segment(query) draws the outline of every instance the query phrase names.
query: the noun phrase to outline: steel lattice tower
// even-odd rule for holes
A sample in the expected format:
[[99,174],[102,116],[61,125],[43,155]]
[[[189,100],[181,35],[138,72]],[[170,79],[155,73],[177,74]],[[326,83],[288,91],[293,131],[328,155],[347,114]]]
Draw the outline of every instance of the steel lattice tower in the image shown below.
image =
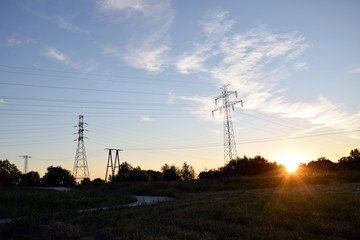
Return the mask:
[[224,119],[224,162],[225,164],[236,157],[237,157],[236,143],[233,128],[231,112],[230,108],[234,109],[234,105],[240,102],[242,106],[243,104],[242,100],[238,101],[232,101],[234,102],[229,101],[229,96],[234,94],[237,99],[237,91],[230,91],[228,90],[229,84],[228,84],[219,89],[223,90],[222,91],[222,95],[216,98],[215,101],[216,106],[218,101],[221,97],[223,101],[223,105],[213,110],[212,113],[214,116],[214,112],[218,110],[219,110],[221,114],[223,109],[224,111],[223,117]]
[[[104,150],[108,150],[108,160],[106,172],[105,177],[105,182],[107,181],[108,173],[108,171],[109,167],[111,171],[110,175],[113,179],[116,173],[116,169],[118,169],[118,173],[120,173],[120,166],[119,151],[124,151],[121,149],[115,149],[107,148]],[[112,157],[112,153],[113,149],[116,153],[115,156],[115,162],[113,163]]]
[[24,174],[26,174],[28,170],[28,159],[32,157],[31,156],[25,155],[24,156],[20,156],[18,157],[23,157],[24,159]]
[[84,124],[88,124],[83,122],[83,115],[79,115],[79,125],[74,127],[78,127],[78,136],[77,143],[78,141],[77,148],[73,172],[75,180],[78,182],[86,178],[90,178],[87,161],[86,153],[84,143],[84,131],[88,131],[84,129]]

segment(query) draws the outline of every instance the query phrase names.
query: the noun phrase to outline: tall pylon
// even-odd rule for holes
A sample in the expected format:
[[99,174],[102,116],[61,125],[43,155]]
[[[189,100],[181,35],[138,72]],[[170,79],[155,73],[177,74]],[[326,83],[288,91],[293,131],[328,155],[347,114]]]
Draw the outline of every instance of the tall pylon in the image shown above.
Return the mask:
[[[117,168],[119,173],[120,171],[120,166],[119,151],[124,151],[121,149],[115,149],[107,148],[104,150],[108,150],[108,159],[106,172],[105,177],[105,183],[107,180],[108,174],[108,170],[110,167],[111,174],[110,172],[112,178],[114,177],[116,173],[116,170]],[[114,151],[116,152],[115,157],[115,162],[113,163],[112,155],[112,151]]]
[[28,170],[28,159],[32,157],[31,156],[25,155],[21,156],[18,157],[23,157],[24,159],[24,174],[26,174]]
[[229,101],[229,96],[234,94],[237,99],[237,91],[229,91],[228,88],[231,84],[227,84],[220,88],[222,91],[222,95],[221,95],[215,99],[215,105],[217,105],[217,100],[221,99],[221,97],[223,101],[223,105],[217,108],[212,111],[212,115],[214,116],[214,112],[218,110],[220,111],[220,114],[222,114],[222,110],[224,110],[223,119],[224,117],[224,127],[223,125],[224,131],[224,163],[226,164],[237,156],[236,143],[233,128],[231,112],[230,107],[234,112],[234,105],[241,102],[241,106],[243,106],[243,102],[242,100],[238,101]]
[[88,131],[84,128],[84,124],[88,124],[83,122],[83,115],[79,115],[79,121],[78,126],[74,126],[78,128],[77,151],[76,151],[74,167],[73,172],[76,182],[80,182],[82,180],[86,178],[90,178],[85,148],[84,143],[84,131]]

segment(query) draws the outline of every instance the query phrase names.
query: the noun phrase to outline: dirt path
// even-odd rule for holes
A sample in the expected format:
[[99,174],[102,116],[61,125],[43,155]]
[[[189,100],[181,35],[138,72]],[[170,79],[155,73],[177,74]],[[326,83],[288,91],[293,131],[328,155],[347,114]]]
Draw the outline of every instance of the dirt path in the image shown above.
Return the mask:
[[[79,210],[76,212],[80,213],[91,212],[99,211],[104,210],[102,211],[117,209],[117,208],[132,207],[156,204],[160,202],[172,201],[174,199],[173,198],[157,196],[134,196],[137,200],[137,201],[133,203],[120,205],[116,206],[99,208],[95,208]],[[0,224],[5,224],[10,223],[15,220],[19,220],[25,217],[19,217],[17,218],[10,218],[0,219]],[[55,190],[62,191],[66,191],[70,189],[52,189]]]
[[173,198],[157,196],[134,196],[137,200],[137,201],[133,203],[120,205],[116,206],[99,208],[95,208],[80,210],[76,211],[80,213],[87,212],[91,212],[103,210],[104,211],[109,210],[126,207],[133,207],[145,205],[149,205],[156,204],[160,202],[172,201],[174,199]]

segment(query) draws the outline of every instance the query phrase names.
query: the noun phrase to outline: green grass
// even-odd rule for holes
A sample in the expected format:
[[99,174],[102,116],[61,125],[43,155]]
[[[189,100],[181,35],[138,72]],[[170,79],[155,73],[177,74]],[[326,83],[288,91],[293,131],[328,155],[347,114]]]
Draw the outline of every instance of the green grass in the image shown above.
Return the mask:
[[[55,213],[48,212],[42,215],[33,215],[15,222],[0,226],[0,238],[7,239],[360,239],[360,183],[343,184],[342,182],[327,181],[327,184],[317,185],[310,185],[303,179],[293,176],[274,178],[269,177],[224,179],[217,181],[202,181],[183,183],[157,183],[117,184],[107,185],[97,189],[91,188],[79,189],[80,195],[88,194],[88,199],[114,195],[125,196],[132,194],[140,194],[173,196],[175,201],[162,203],[155,205],[78,214],[71,211],[76,207],[70,206],[63,211]],[[74,205],[78,208],[83,202],[75,200]],[[317,183],[325,180],[305,179]],[[100,202],[90,200],[89,206]],[[65,205],[73,203],[69,200]]]

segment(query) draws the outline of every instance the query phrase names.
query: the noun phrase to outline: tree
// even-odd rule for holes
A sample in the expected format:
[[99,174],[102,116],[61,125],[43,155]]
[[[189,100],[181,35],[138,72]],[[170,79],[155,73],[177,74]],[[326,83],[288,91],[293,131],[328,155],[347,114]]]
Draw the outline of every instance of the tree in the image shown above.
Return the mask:
[[348,157],[344,157],[340,159],[339,158],[339,162],[340,168],[347,169],[356,170],[360,170],[360,152],[358,148],[351,150],[350,154]]
[[160,171],[147,170],[146,173],[150,176],[150,180],[153,181],[160,181],[164,180],[164,178],[163,173],[159,172]]
[[180,174],[180,170],[174,165],[170,166],[167,164],[166,164],[161,168],[164,176],[164,180],[171,181],[181,180]]
[[40,185],[41,181],[40,176],[38,172],[31,171],[31,172],[24,174],[23,173],[20,177],[19,184],[24,186],[31,187],[36,187]]
[[141,167],[134,168],[128,163],[127,162],[123,162],[120,166],[120,169],[117,175],[116,174],[112,180],[112,182],[116,182],[127,181],[137,182],[141,181],[145,182],[149,182],[151,179],[150,175],[145,171],[140,168]]
[[92,185],[98,186],[96,185],[101,185],[105,184],[105,180],[104,180],[100,178],[97,178],[92,181]]
[[141,182],[149,182],[151,178],[150,179],[150,175],[145,171],[140,169],[142,168],[138,167],[131,170],[129,176],[128,181]]
[[3,186],[9,186],[16,185],[17,181],[17,180],[21,174],[21,173],[18,169],[15,164],[11,164],[8,160],[0,160],[0,187]]
[[76,185],[76,183],[75,179],[72,175],[69,170],[64,169],[59,166],[57,167],[55,167],[51,166],[47,168],[47,172],[44,176],[42,180],[42,185],[47,187],[72,186]]
[[183,165],[183,166],[180,172],[180,176],[183,181],[189,181],[194,179],[195,177],[195,172],[193,168],[194,167],[189,166],[185,161]]
[[324,172],[328,172],[337,170],[337,165],[325,157],[321,157],[316,160],[317,161],[312,161],[307,164],[307,167],[311,169],[312,171],[316,171],[324,173]]
[[80,186],[86,186],[91,185],[91,181],[90,178],[84,178],[85,179],[82,179],[80,184],[82,185]]

